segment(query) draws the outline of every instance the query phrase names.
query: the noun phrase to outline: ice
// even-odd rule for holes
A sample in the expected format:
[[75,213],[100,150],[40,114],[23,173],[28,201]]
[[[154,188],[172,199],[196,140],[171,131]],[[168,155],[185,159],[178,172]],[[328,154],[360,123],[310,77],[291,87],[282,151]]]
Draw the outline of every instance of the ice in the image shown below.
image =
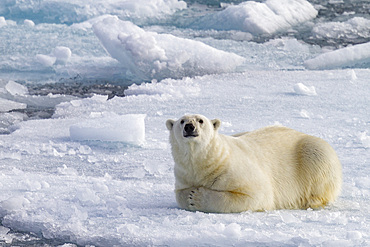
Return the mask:
[[314,86],[307,86],[302,83],[298,83],[294,85],[294,90],[296,94],[302,95],[313,96],[317,95],[316,90]]
[[[369,246],[370,185],[369,78],[369,20],[366,5],[363,1],[247,1],[221,2],[212,0],[187,1],[167,0],[101,0],[93,1],[73,0],[40,0],[36,1],[0,1],[0,107],[5,111],[0,111],[0,245],[69,246],[289,246]],[[275,124],[283,125],[325,139],[336,150],[343,166],[343,189],[338,201],[321,210],[281,210],[232,214],[208,214],[178,209],[174,192],[173,162],[165,121],[189,113],[199,113],[222,121],[220,133],[233,134]],[[117,84],[128,87],[124,97],[93,96],[86,98],[50,94],[43,96],[31,95],[34,84],[68,83]],[[33,109],[55,113],[45,120],[28,114]],[[107,142],[112,136],[121,140]],[[75,137],[71,131],[76,128]]]
[[0,98],[0,112],[6,112],[17,109],[24,109],[28,106],[26,104],[13,101],[5,99]]
[[26,19],[25,21],[24,19],[24,25],[31,28],[35,26],[35,23],[31,20]]
[[20,84],[13,81],[9,81],[5,86],[5,88],[10,94],[14,96],[21,95],[23,96],[28,94],[28,90],[26,86]]
[[360,132],[359,138],[364,148],[370,148],[370,136],[366,134],[368,133],[366,131],[361,133]]
[[6,234],[11,230],[5,227],[1,226],[0,227],[0,239],[3,239]]
[[131,79],[136,81],[156,79],[159,80],[166,78],[180,78],[184,76],[192,76],[216,73],[222,73],[235,71],[236,67],[243,63],[244,58],[232,53],[221,51],[197,41],[181,38],[168,34],[160,34],[153,32],[148,32],[130,22],[120,20],[116,17],[106,17],[103,21],[97,23],[93,26],[95,33],[111,56],[119,61],[127,71],[126,73]]
[[[167,79],[163,81],[130,86],[126,97],[115,97],[109,100],[102,96],[75,100],[59,104],[52,119],[27,121],[17,124],[17,130],[8,135],[0,135],[0,215],[3,226],[13,231],[34,232],[47,241],[59,240],[77,245],[114,246],[150,245],[155,246],[185,246],[195,242],[202,246],[227,245],[249,245],[276,246],[287,245],[317,246],[342,243],[360,247],[368,242],[367,226],[369,219],[368,150],[365,146],[368,135],[368,114],[369,70],[354,69],[357,77],[355,84],[350,83],[350,70],[318,71],[253,71],[179,79]],[[224,124],[220,131],[226,134],[248,131],[278,122],[289,127],[323,138],[335,148],[342,162],[344,175],[343,191],[337,202],[321,210],[281,210],[262,212],[245,212],[238,214],[209,214],[189,212],[178,209],[173,190],[174,186],[173,163],[165,122],[169,118],[175,119],[184,114],[196,112],[212,118],[220,118]],[[90,132],[93,126],[104,130],[112,128],[118,134],[132,120],[137,126],[139,113],[145,115],[145,146],[129,145],[125,142],[71,140],[70,127],[80,125]],[[307,97],[291,92],[297,82],[314,87],[321,93],[314,97]],[[300,117],[302,108],[311,114],[309,118]],[[135,114],[128,120],[120,117]]]
[[53,22],[70,24],[84,21],[88,19],[109,13],[116,14],[123,18],[140,20],[141,19],[152,18],[161,19],[179,10],[187,8],[185,1],[169,0],[113,0],[114,1],[98,0],[87,3],[83,0],[41,0],[39,1],[1,1],[0,6],[0,15],[11,18],[24,18],[43,23]]
[[71,58],[72,53],[70,49],[70,48],[62,46],[57,46],[49,55],[39,54],[36,55],[36,60],[41,64],[44,66],[49,67],[53,66],[56,62],[64,64]]
[[185,78],[181,83],[168,79],[163,80],[159,83],[154,80],[150,83],[139,85],[134,84],[129,87],[125,92],[125,96],[142,95],[159,95],[163,97],[168,97],[183,98],[187,96],[195,96],[199,94],[200,90],[199,85],[195,84],[194,81],[189,78]]
[[370,62],[370,42],[362,44],[356,45],[328,52],[320,55],[312,59],[307,60],[305,63],[306,68],[311,69],[333,69],[337,68],[360,67],[364,67],[369,66]]
[[124,142],[137,145],[142,145],[145,141],[145,121],[144,123],[145,116],[144,114],[140,114],[118,115],[114,113],[105,112],[97,114],[98,116],[93,114],[92,118],[73,125],[70,128],[70,136],[72,140],[82,141],[85,140],[112,141]]
[[209,15],[203,18],[197,23],[195,25],[201,28],[210,28],[218,30],[239,30],[256,35],[261,34],[272,34],[277,32],[286,30],[293,26],[300,24],[315,18],[318,12],[307,0],[291,0],[287,1],[277,0],[267,0],[263,2],[248,1],[241,3],[238,5],[230,5],[223,11]]
[[56,57],[54,56],[47,55],[41,54],[37,54],[35,58],[36,58],[37,62],[38,62],[44,66],[46,67],[50,67],[53,66],[56,61]]
[[312,35],[316,38],[328,40],[335,39],[344,39],[348,42],[354,40],[366,40],[370,35],[370,20],[363,17],[354,17],[347,21],[343,22],[329,22],[319,23],[313,27],[312,31]]
[[[29,95],[27,87],[22,84],[13,81],[1,80],[0,78],[0,134],[6,134],[11,132],[16,129],[14,125],[30,118],[25,112],[27,108],[32,108],[47,109],[53,107],[58,104],[65,101],[69,101],[76,98],[75,97],[64,95],[56,95],[50,94],[43,96]],[[42,110],[38,116],[41,117],[50,115],[50,113],[43,113]]]
[[357,80],[357,76],[355,71],[353,70],[350,71],[351,82],[355,82]]
[[8,211],[10,212],[15,210],[19,210],[25,207],[29,204],[30,204],[30,201],[28,200],[23,196],[14,196],[16,197],[12,197],[0,203],[1,211],[3,210]]
[[353,239],[357,240],[362,238],[362,233],[357,231],[350,231],[348,232],[347,233],[347,238],[349,239]]
[[56,60],[57,61],[62,63],[66,63],[70,58],[72,54],[70,48],[62,46],[59,46],[54,49],[52,54],[55,56]]
[[0,28],[6,26],[7,24],[5,18],[2,16],[0,16]]

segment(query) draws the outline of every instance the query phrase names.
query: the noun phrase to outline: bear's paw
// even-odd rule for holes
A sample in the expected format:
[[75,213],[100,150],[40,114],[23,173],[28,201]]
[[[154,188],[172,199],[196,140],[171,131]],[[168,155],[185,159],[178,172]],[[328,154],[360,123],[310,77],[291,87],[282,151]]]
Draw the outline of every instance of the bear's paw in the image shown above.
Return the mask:
[[187,200],[188,202],[188,206],[189,210],[194,211],[198,211],[202,209],[202,202],[204,190],[205,189],[201,187],[199,188],[195,188],[191,190]]

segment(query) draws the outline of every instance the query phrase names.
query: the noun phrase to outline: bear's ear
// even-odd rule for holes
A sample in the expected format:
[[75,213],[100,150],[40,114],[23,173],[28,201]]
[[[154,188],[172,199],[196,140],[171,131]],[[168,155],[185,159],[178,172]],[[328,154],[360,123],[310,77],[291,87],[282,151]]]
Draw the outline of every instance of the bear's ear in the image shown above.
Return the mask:
[[214,130],[218,130],[219,126],[220,128],[221,122],[219,119],[215,119],[211,121],[213,125],[214,129]]
[[171,131],[173,127],[175,121],[171,119],[169,119],[166,121],[166,125],[167,129]]

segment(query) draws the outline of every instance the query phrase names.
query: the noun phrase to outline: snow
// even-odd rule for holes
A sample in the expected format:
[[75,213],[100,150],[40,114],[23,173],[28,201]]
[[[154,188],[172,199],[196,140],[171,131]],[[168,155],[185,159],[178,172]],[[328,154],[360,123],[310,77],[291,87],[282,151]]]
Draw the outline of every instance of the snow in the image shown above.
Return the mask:
[[28,90],[26,86],[20,84],[13,81],[9,81],[5,86],[6,91],[8,91],[11,95],[15,96],[19,95],[23,95],[23,96],[28,94]]
[[330,69],[350,67],[357,66],[362,66],[360,65],[366,66],[370,64],[370,42],[362,44],[355,45],[321,54],[314,58],[310,59],[305,62],[305,66],[309,69]]
[[28,116],[20,111],[29,108],[27,107],[45,108],[49,108],[54,107],[58,104],[65,101],[70,101],[74,99],[74,97],[65,95],[55,95],[51,94],[44,96],[29,95],[27,87],[23,85],[13,81],[0,80],[0,134],[5,134],[10,132],[14,130],[13,125],[22,121],[28,119]]
[[7,24],[5,18],[2,16],[0,16],[0,28],[6,26]]
[[[317,9],[328,10],[324,0],[314,7],[306,0],[271,0],[221,4],[226,8],[211,7],[174,0],[100,0],[87,2],[82,0],[41,0],[37,1],[0,1],[0,133],[0,245],[125,246],[370,246],[370,194],[369,63],[369,17],[364,14],[342,14],[333,20],[324,15],[317,16]],[[173,161],[165,122],[191,112],[222,120],[220,133],[233,134],[270,125],[283,125],[323,138],[335,148],[343,166],[343,191],[336,202],[321,210],[281,210],[232,214],[208,214],[181,210],[177,207],[174,191]],[[34,95],[26,88],[33,84],[54,83],[105,83],[129,85],[124,97],[93,96],[88,98],[49,94],[45,96]],[[32,109],[56,109],[51,118],[44,119],[26,115]],[[333,6],[342,1],[330,1]]]
[[118,115],[114,113],[106,112],[91,113],[91,118],[71,126],[70,129],[70,135],[71,139],[79,141],[84,140],[112,141],[123,142],[136,145],[142,145],[145,141],[145,126],[144,121],[145,115],[141,114]]
[[307,86],[302,83],[296,83],[298,84],[294,85],[294,89],[295,93],[300,94],[298,95],[303,95],[312,96],[317,95],[316,91],[314,86]]
[[131,80],[138,81],[155,79],[160,80],[168,77],[175,78],[180,78],[186,75],[191,76],[219,73],[233,72],[245,59],[235,54],[216,49],[201,42],[177,37],[169,34],[160,34],[153,32],[147,32],[129,21],[121,21],[117,17],[111,16],[95,24],[93,27],[95,33],[111,56],[119,61],[127,71],[126,73]]
[[154,18],[162,19],[178,10],[186,8],[186,4],[184,1],[170,0],[111,0],[113,1],[100,0],[90,1],[88,5],[85,0],[40,0],[38,1],[2,1],[0,4],[0,15],[7,17],[7,16],[16,18],[20,16],[31,20],[43,23],[53,22],[70,24],[80,22],[109,13],[117,15],[124,19],[136,19],[134,20]]
[[0,98],[0,112],[6,112],[17,109],[24,109],[28,106],[26,104],[22,103],[15,102],[10,100]]
[[52,53],[55,57],[57,62],[66,63],[71,57],[72,53],[70,49],[70,48],[62,46],[57,46],[53,51]]
[[70,48],[62,46],[57,46],[57,47],[53,49],[53,50],[49,55],[41,54],[37,54],[36,57],[35,57],[38,62],[44,66],[49,67],[53,66],[56,62],[63,64],[67,63],[67,62],[71,57],[72,53],[70,49]]
[[35,58],[36,58],[37,62],[38,62],[44,66],[48,67],[53,66],[56,61],[56,57],[42,54],[37,54]]
[[[162,82],[130,86],[129,95],[123,98],[116,97],[109,100],[102,96],[65,102],[58,105],[53,119],[35,120],[18,123],[16,132],[0,137],[0,216],[4,227],[16,230],[31,231],[47,239],[61,239],[74,244],[103,246],[122,245],[184,246],[194,243],[205,246],[224,245],[304,245],[309,246],[326,245],[365,245],[369,243],[369,185],[368,118],[369,70],[356,70],[357,79],[354,85],[349,70],[337,70],[332,72],[320,71],[255,71],[217,75],[211,75],[177,80],[167,79]],[[343,164],[344,180],[343,191],[337,202],[323,210],[282,210],[263,212],[246,212],[238,214],[211,214],[188,212],[177,208],[174,193],[173,163],[165,122],[169,117],[175,119],[186,113],[202,113],[211,118],[220,118],[223,122],[220,131],[227,134],[251,130],[278,122],[284,125],[324,138],[335,148]],[[145,114],[145,143],[140,146],[125,145],[126,143],[101,141],[97,142],[70,140],[70,127],[89,122],[99,124],[103,121],[100,117],[108,114],[124,116],[128,114]],[[319,93],[314,97],[291,93],[297,81],[316,88]],[[300,117],[302,108],[311,114],[310,118]],[[185,84],[190,93],[182,92]],[[123,128],[130,120],[120,122]],[[6,233],[7,238],[16,238],[10,233]],[[113,119],[109,124],[119,123]],[[138,116],[132,119],[138,123]]]
[[365,40],[369,37],[370,33],[370,20],[363,17],[353,17],[347,21],[341,22],[330,22],[320,23],[314,26],[312,30],[312,34],[317,38],[326,39],[330,39],[343,38],[355,40],[361,38]]
[[24,19],[24,25],[31,28],[35,26],[35,23],[31,20],[26,19],[25,21]]
[[202,28],[210,28],[218,30],[239,30],[251,33],[252,34],[270,34],[285,30],[291,27],[308,21],[316,17],[318,13],[316,9],[306,0],[291,0],[287,1],[271,0],[267,0],[263,2],[248,1],[241,3],[238,5],[230,5],[224,10],[220,12],[206,16],[199,21],[196,25]]

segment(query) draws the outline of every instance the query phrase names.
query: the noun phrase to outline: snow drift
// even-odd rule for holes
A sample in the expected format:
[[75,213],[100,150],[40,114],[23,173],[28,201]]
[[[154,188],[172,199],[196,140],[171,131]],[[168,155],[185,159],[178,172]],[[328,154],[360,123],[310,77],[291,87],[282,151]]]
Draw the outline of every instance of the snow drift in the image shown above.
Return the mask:
[[196,23],[195,26],[205,29],[228,30],[239,30],[258,35],[259,34],[271,34],[285,30],[291,27],[315,18],[318,12],[307,0],[290,0],[286,1],[276,0],[268,0],[264,2],[258,2],[252,1],[244,2],[238,5],[231,5],[224,10],[217,13],[214,13],[206,16]]
[[230,72],[234,71],[236,67],[242,64],[244,59],[238,55],[218,50],[201,42],[177,37],[169,34],[160,34],[153,32],[148,32],[130,22],[118,20],[118,17],[110,16],[97,23],[93,26],[94,32],[110,55],[119,61],[127,71],[126,75],[135,81],[169,78],[179,78],[187,76],[192,76]]

